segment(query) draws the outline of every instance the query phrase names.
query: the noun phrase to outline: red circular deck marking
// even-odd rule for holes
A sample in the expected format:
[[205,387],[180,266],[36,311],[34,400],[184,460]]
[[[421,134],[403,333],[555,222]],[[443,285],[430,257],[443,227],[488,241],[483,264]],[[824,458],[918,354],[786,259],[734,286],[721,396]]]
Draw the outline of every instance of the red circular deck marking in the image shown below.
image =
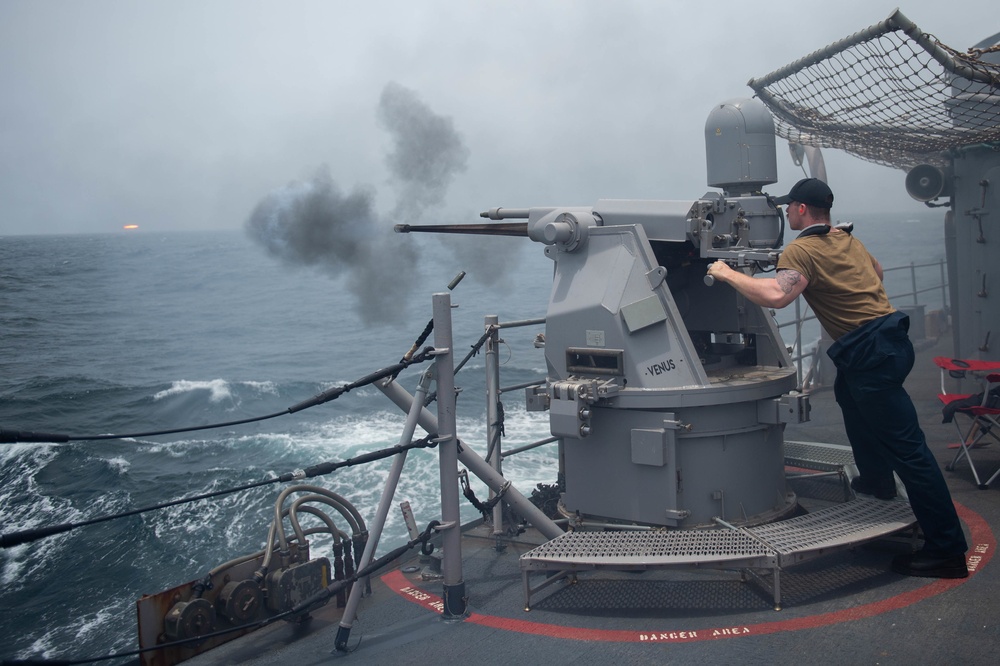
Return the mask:
[[[968,579],[936,579],[920,587],[885,599],[860,606],[806,617],[757,624],[691,629],[669,629],[661,631],[609,630],[563,626],[475,613],[471,613],[465,621],[502,630],[574,640],[625,642],[689,642],[730,638],[747,635],[760,635],[814,628],[870,617],[908,606],[961,585]],[[967,558],[970,570],[970,577],[976,575],[991,559],[996,546],[996,540],[986,521],[978,514],[955,502],[959,517],[969,526],[972,545]],[[440,597],[411,586],[406,578],[397,570],[382,576],[381,580],[391,589],[405,598],[439,614],[444,606]]]

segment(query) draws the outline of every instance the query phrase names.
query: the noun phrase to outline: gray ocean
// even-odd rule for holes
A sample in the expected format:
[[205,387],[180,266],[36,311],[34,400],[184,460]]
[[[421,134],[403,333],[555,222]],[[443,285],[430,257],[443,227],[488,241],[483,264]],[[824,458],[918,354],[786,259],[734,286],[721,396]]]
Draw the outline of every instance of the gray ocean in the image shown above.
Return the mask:
[[[0,429],[60,433],[73,437],[141,432],[241,420],[282,411],[321,392],[399,361],[431,317],[431,297],[463,270],[468,276],[452,291],[456,355],[461,358],[482,335],[484,315],[495,314],[505,321],[544,317],[553,269],[541,246],[522,238],[476,239],[474,247],[439,237],[411,236],[407,262],[387,253],[366,270],[363,290],[349,271],[290,266],[272,257],[241,231],[162,233],[140,230],[100,235],[0,236]],[[257,423],[181,434],[96,441],[0,444],[0,529],[5,534],[99,517],[210,491],[256,482],[293,470],[398,444],[404,415],[375,388],[359,388],[318,407]],[[263,547],[279,486],[272,486],[81,528],[0,551],[0,658],[84,659],[136,648],[136,599],[202,577],[213,566]],[[938,262],[944,257],[942,212],[919,211],[890,217],[856,218],[856,234],[887,267]],[[420,526],[439,516],[436,452],[411,452],[394,502],[409,501]],[[458,431],[463,441],[486,451],[483,357],[475,355],[459,375]],[[500,357],[502,386],[514,385],[544,377],[545,359],[532,343],[541,326],[504,330]],[[370,521],[391,463],[387,460],[311,480],[349,498]],[[555,446],[545,446],[504,461],[505,474],[527,495],[538,484],[556,482]],[[505,448],[514,448],[548,436],[546,415],[526,412],[521,391],[505,395]],[[393,510],[378,553],[406,540],[399,512]],[[909,270],[889,272],[886,282],[890,295],[911,291]],[[917,299],[930,310],[942,307],[942,293],[932,290]],[[938,268],[923,269],[918,289],[940,280]],[[412,391],[421,368],[410,368],[399,380]],[[812,323],[802,331],[809,344],[819,336]],[[317,539],[313,553],[322,555],[329,544]],[[464,506],[463,519],[477,517],[474,507]],[[781,329],[790,345],[795,337],[791,327]],[[486,497],[484,485],[473,482],[477,495]],[[371,287],[393,298],[372,297]]]

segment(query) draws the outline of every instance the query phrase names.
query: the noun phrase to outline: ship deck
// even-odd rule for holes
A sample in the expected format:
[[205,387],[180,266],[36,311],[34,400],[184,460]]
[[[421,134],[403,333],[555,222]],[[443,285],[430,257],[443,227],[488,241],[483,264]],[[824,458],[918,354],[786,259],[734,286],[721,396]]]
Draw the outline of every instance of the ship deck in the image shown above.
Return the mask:
[[[995,610],[1000,592],[1000,569],[990,561],[997,545],[992,526],[1000,516],[1000,482],[988,490],[977,490],[967,463],[944,473],[969,537],[970,578],[959,580],[920,579],[893,574],[889,560],[913,544],[905,534],[876,540],[781,569],[782,610],[775,612],[770,593],[733,570],[704,569],[625,571],[581,571],[574,580],[557,582],[532,596],[530,612],[526,612],[519,557],[545,540],[530,528],[499,552],[488,527],[467,528],[463,541],[463,573],[470,613],[464,620],[444,620],[440,614],[441,581],[421,579],[422,564],[414,558],[372,580],[372,595],[364,599],[350,636],[351,653],[334,652],[340,611],[329,604],[304,625],[277,623],[185,662],[189,664],[321,664],[335,659],[366,664],[499,663],[714,663],[772,664],[835,663],[909,664],[916,663],[995,664],[1000,628]],[[951,338],[919,343],[916,365],[907,382],[930,446],[943,468],[955,454],[947,445],[957,440],[953,425],[942,423],[937,394],[941,380],[933,356],[951,356]],[[785,440],[847,445],[839,413],[830,389],[812,393],[811,422],[787,427]],[[805,482],[815,487],[795,491],[822,505],[824,491],[835,501],[843,483],[835,477]],[[1000,446],[977,450],[979,463],[990,472],[1000,464]]]

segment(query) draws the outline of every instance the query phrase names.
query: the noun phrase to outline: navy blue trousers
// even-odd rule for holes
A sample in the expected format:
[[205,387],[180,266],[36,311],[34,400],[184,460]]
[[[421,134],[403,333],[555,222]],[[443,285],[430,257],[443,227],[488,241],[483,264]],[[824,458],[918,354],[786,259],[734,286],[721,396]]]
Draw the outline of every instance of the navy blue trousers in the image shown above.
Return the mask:
[[967,551],[967,543],[949,491],[939,466],[928,447],[912,401],[902,385],[914,364],[914,350],[908,337],[909,317],[901,313],[895,312],[867,323],[837,340],[827,351],[838,370],[834,388],[836,399],[842,410],[846,430],[860,475],[869,487],[893,486],[892,471],[896,472],[906,489],[912,509],[925,537],[924,551],[946,557]]

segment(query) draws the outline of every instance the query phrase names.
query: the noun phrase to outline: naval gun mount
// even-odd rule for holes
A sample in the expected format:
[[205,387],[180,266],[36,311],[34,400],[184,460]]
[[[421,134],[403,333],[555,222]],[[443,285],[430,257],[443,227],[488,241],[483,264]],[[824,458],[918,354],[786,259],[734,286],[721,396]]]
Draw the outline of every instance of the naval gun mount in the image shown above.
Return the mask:
[[694,528],[716,525],[719,519],[731,524],[752,525],[780,519],[796,510],[796,496],[785,486],[783,424],[808,420],[808,397],[796,392],[797,375],[771,313],[726,286],[712,286],[706,268],[719,258],[750,273],[773,268],[779,255],[784,221],[780,210],[759,187],[775,181],[773,124],[763,105],[749,100],[718,105],[706,125],[710,185],[724,188],[689,201],[601,200],[591,207],[496,208],[481,214],[491,220],[527,220],[489,225],[419,228],[402,225],[396,231],[436,230],[459,233],[523,235],[545,245],[544,254],[554,262],[554,275],[546,318],[544,349],[547,366],[546,385],[527,389],[528,410],[549,411],[551,434],[560,437],[560,465],[566,483],[560,510],[586,523]]
[[734,524],[754,524],[778,519],[795,509],[795,497],[784,485],[783,424],[807,419],[807,398],[794,392],[797,375],[771,314],[729,288],[706,285],[706,267],[717,258],[752,271],[774,265],[782,219],[765,196],[729,197],[710,194],[694,202],[602,200],[591,208],[494,209],[486,214],[489,218],[527,217],[527,236],[546,245],[545,254],[556,263],[545,329],[546,385],[528,391],[528,409],[549,409],[551,434],[562,438],[561,464],[566,486],[562,501],[563,509],[587,520],[679,527],[707,526],[717,517]]

